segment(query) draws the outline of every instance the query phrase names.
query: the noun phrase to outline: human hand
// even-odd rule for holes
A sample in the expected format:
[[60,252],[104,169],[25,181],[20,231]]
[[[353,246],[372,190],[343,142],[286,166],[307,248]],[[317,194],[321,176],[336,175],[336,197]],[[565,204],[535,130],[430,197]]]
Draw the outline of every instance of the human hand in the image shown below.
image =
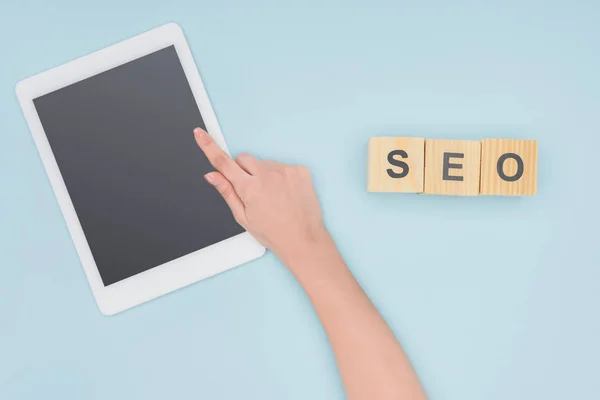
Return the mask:
[[217,145],[211,137],[200,128],[195,128],[194,135],[197,143],[217,172],[211,172],[205,175],[205,179],[218,190],[230,208],[236,221],[263,245],[271,250],[288,266],[294,265],[297,258],[313,251],[320,242],[329,242],[329,236],[323,223],[321,209],[312,182],[309,170],[305,167],[288,165],[268,160],[263,161],[247,153],[240,154],[235,161]]
[[196,141],[217,172],[211,172],[205,175],[206,180],[216,188],[229,206],[237,222],[266,247],[272,250],[294,274],[312,302],[331,343],[349,399],[423,399],[427,398],[409,361],[393,333],[353,277],[336,248],[323,223],[320,206],[313,187],[309,171],[304,167],[287,165],[271,161],[262,161],[249,154],[241,154],[235,161],[220,148],[206,132],[196,127],[194,134]]

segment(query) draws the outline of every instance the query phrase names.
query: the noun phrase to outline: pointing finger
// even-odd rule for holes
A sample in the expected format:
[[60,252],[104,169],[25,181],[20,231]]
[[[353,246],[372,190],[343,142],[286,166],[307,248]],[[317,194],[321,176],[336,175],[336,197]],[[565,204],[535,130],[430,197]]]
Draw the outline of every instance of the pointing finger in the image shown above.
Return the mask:
[[232,183],[234,187],[241,185],[244,180],[250,176],[222,149],[214,141],[207,132],[197,127],[194,131],[194,136],[198,145],[202,150],[214,168],[223,174],[226,179]]

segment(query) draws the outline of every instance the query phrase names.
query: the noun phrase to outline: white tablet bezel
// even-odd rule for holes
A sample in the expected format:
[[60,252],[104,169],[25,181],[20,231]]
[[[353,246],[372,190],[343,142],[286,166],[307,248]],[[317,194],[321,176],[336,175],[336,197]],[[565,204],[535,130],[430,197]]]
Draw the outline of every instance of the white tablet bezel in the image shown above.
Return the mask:
[[228,152],[225,141],[182,30],[176,23],[170,23],[19,82],[16,87],[16,93],[70,233],[100,311],[106,315],[112,315],[259,257],[264,254],[265,249],[246,232],[153,268],[108,286],[104,286],[80,223],[34,105],[33,99],[172,45],[174,45],[208,132],[223,149]]

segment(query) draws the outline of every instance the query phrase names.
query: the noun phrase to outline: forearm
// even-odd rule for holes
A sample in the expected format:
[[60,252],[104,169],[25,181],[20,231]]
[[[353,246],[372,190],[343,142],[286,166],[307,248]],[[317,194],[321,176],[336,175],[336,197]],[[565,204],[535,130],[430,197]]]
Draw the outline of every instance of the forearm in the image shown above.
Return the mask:
[[422,399],[426,398],[415,372],[393,333],[363,291],[346,266],[333,241],[327,234],[305,252],[284,260],[305,290],[315,308],[331,343],[338,365],[348,398],[352,400],[375,399]]

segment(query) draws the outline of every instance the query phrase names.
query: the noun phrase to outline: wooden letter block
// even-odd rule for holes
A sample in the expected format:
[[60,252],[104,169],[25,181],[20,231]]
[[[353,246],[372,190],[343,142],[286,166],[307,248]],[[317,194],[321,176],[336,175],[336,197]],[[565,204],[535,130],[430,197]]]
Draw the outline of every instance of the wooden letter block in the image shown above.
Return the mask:
[[479,194],[481,141],[427,139],[425,149],[425,182],[424,193],[429,194],[466,196],[475,196]]
[[372,137],[369,142],[368,192],[400,192],[419,193],[423,191],[423,183],[425,142],[424,138],[398,137]]
[[536,194],[537,176],[537,140],[484,139],[482,143],[481,176],[481,195],[531,196]]

